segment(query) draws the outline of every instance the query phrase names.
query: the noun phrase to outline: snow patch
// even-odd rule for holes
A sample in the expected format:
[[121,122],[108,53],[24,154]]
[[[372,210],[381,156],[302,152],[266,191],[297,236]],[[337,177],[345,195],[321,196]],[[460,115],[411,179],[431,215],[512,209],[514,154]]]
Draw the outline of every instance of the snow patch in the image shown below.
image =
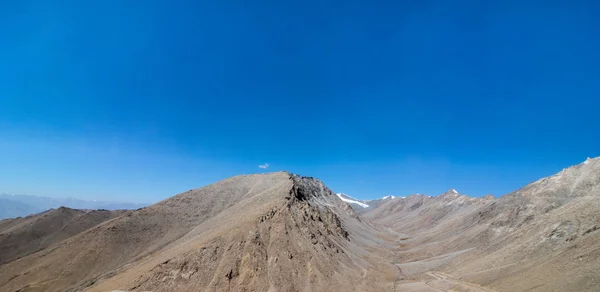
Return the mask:
[[458,191],[454,190],[456,189],[451,189],[451,192],[455,194],[458,194]]
[[393,199],[396,197],[392,195],[388,195],[390,196],[385,196],[380,199],[384,200],[389,199]]
[[342,194],[338,193],[339,194],[336,194],[341,200],[347,203],[357,204],[358,205],[364,208],[368,208],[370,206],[366,204],[361,202],[349,199],[343,197]]
[[583,163],[585,165],[589,164],[589,163],[591,159],[591,158],[588,157]]

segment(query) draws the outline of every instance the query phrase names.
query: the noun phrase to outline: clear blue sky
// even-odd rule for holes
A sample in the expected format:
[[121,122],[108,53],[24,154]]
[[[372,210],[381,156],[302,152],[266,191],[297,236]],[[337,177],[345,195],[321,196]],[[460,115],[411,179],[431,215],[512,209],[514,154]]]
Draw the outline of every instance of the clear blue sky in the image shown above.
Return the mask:
[[[600,153],[599,115],[600,103],[600,7],[597,1],[156,1],[22,1],[2,1],[0,12],[0,192],[144,202],[151,202],[237,174],[284,170],[321,178],[335,191],[363,198],[419,192],[435,195],[452,188],[471,195],[503,194]],[[267,170],[257,167],[264,163],[271,165]]]

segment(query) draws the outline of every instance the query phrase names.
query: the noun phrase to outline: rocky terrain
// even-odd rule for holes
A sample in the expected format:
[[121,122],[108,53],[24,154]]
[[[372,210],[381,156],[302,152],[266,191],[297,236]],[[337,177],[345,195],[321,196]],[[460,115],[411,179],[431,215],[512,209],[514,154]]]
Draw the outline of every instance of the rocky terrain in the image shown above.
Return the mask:
[[[32,217],[0,221],[0,291],[347,291],[598,291],[600,284],[600,159],[589,159],[555,175],[541,179],[502,197],[472,198],[452,190],[438,196],[414,195],[406,197],[386,197],[371,203],[334,193],[317,179],[280,172],[267,174],[236,176],[199,189],[191,190],[140,210],[119,213],[107,211],[101,214],[67,209],[53,210],[53,215],[43,213]],[[60,212],[66,214],[60,224],[45,223]],[[86,224],[72,225],[80,221],[67,218],[89,218]],[[18,247],[37,238],[43,238],[26,248]],[[31,231],[44,229],[44,235]],[[353,200],[369,206],[365,207],[348,200]]]

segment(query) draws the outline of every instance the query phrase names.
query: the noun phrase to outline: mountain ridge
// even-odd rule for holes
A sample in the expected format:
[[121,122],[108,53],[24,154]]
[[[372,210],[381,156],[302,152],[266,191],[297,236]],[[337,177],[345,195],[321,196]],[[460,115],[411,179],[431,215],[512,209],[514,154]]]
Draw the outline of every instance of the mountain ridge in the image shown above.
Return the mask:
[[[600,159],[594,158],[532,183],[499,198],[491,196],[471,198],[452,189],[436,197],[417,194],[402,198],[385,198],[379,205],[358,210],[331,191],[321,180],[283,172],[235,176],[204,187],[184,192],[142,209],[127,212],[20,258],[0,265],[0,290],[29,292],[36,291],[246,291],[427,291],[434,289],[445,291],[593,291],[600,283],[594,272],[600,269],[600,221]],[[0,229],[9,222],[3,219]],[[4,239],[0,235],[0,249]]]

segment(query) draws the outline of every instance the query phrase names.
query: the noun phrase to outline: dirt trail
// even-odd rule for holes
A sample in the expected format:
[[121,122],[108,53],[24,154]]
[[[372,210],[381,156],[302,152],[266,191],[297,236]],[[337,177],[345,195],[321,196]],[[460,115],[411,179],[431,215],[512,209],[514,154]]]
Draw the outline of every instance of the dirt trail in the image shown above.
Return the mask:
[[[438,281],[441,281],[460,287],[460,291],[477,292],[495,292],[495,290],[488,288],[475,284],[458,280],[453,278],[449,275],[444,273],[438,272],[430,272],[425,273],[434,278]],[[429,281],[425,284],[435,289],[442,291],[455,291],[455,288],[451,289],[452,290],[448,290],[431,283],[434,281]]]
[[429,283],[431,282],[428,281],[424,283],[426,284],[424,285],[426,285],[431,288],[435,290],[435,291],[446,292],[449,290],[443,290]]

